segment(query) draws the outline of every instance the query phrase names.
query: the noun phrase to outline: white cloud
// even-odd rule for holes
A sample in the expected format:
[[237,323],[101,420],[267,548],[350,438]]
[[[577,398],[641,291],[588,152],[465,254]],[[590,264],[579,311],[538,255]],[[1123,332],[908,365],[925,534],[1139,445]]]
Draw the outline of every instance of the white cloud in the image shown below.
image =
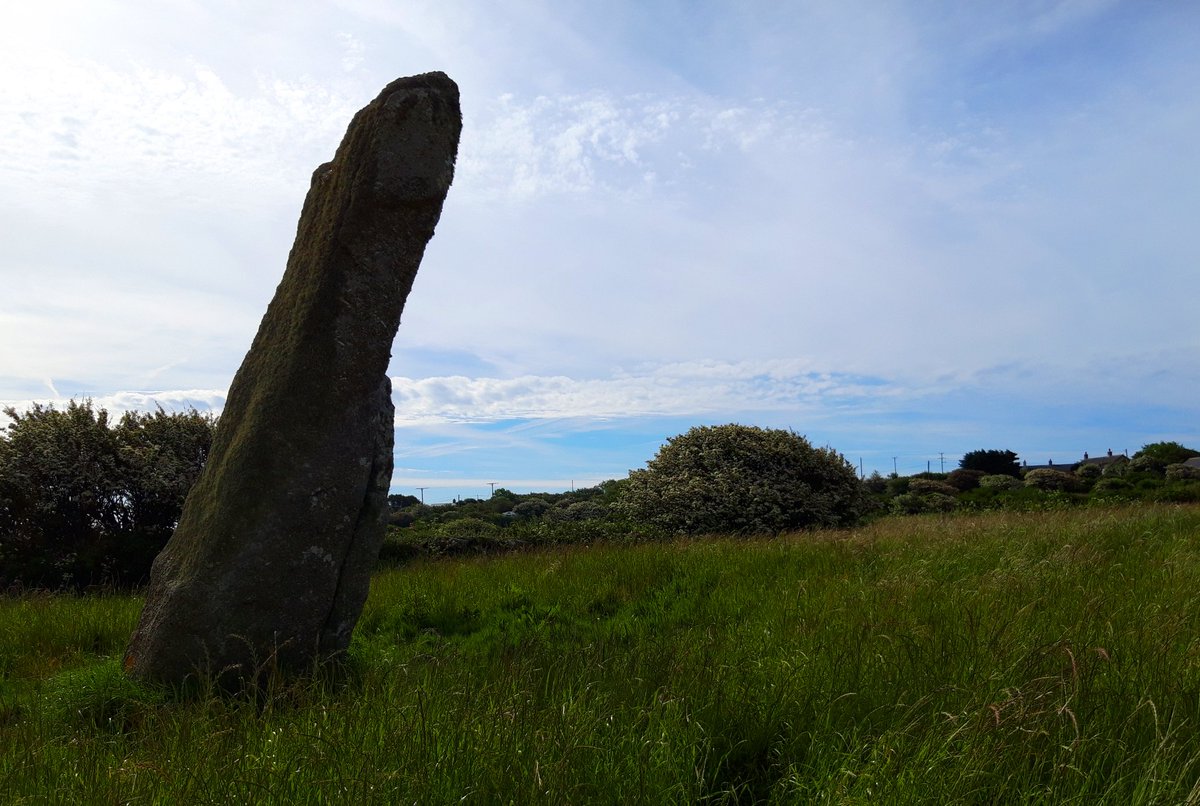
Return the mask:
[[[462,86],[466,122],[456,181],[405,314],[397,353],[468,354],[491,369],[414,370],[397,361],[408,425],[525,417],[613,417],[749,410],[767,414],[918,401],[959,389],[1018,389],[1029,399],[1088,393],[1154,401],[1167,381],[1193,389],[1180,367],[1196,364],[1196,230],[1200,169],[1192,143],[1200,123],[1198,61],[1187,32],[1194,10],[1087,0],[929,9],[919,4],[809,3],[787,7],[731,6],[714,15],[668,5],[565,6],[523,1],[500,8],[460,2],[353,0],[283,15],[232,0],[162,5],[97,1],[21,5],[0,35],[1,214],[8,225],[0,250],[0,338],[6,345],[0,396],[25,401],[45,388],[119,398],[118,389],[220,388],[227,383],[281,274],[311,170],[330,156],[352,113],[398,73],[444,67]],[[1050,368],[1008,376],[988,368],[1033,365]],[[856,397],[861,376],[886,379]]]
[[434,377],[418,379],[393,377],[397,427],[444,422],[472,422],[532,419],[583,418],[611,419],[678,416],[711,416],[718,413],[736,411],[746,414],[787,411],[796,413],[837,406],[849,401],[880,400],[898,393],[881,382],[814,371],[803,361],[762,361],[733,364],[724,362],[699,362],[650,367],[605,378],[583,379],[560,376],[524,376],[509,378]]
[[98,193],[103,195],[115,188],[131,196],[150,192],[179,204],[224,207],[280,201],[302,192],[311,168],[328,157],[359,102],[322,84],[260,76],[253,94],[237,93],[209,66],[196,62],[187,75],[144,66],[122,69],[48,52],[20,60],[2,60],[7,79],[0,93],[0,134],[10,155],[0,169],[7,191],[1,199],[8,204],[69,204],[76,213],[84,212]]

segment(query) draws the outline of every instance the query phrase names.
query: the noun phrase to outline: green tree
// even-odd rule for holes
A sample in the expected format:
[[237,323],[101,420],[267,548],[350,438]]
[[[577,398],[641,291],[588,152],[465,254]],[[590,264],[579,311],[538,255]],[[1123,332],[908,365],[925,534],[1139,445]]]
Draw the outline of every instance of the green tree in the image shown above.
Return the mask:
[[960,469],[967,470],[977,470],[989,475],[1001,474],[1019,477],[1020,471],[1017,454],[1009,450],[981,450],[965,453],[959,464]]
[[206,460],[214,426],[213,418],[193,411],[181,414],[126,414],[115,426],[107,412],[86,402],[71,401],[64,410],[36,404],[26,411],[3,410],[11,421],[0,438],[0,584],[16,582],[41,587],[81,586],[100,583],[135,584],[145,579],[153,558],[171,535],[187,494]]
[[1185,447],[1178,442],[1171,441],[1167,442],[1159,442],[1147,444],[1134,454],[1134,458],[1147,457],[1163,467],[1172,464],[1181,464],[1194,457],[1200,457],[1200,451]]
[[679,533],[770,533],[819,526],[841,526],[856,523],[865,506],[864,491],[853,467],[831,448],[814,448],[805,438],[791,431],[731,424],[697,427],[669,440],[643,470],[632,471],[618,504],[633,519]]

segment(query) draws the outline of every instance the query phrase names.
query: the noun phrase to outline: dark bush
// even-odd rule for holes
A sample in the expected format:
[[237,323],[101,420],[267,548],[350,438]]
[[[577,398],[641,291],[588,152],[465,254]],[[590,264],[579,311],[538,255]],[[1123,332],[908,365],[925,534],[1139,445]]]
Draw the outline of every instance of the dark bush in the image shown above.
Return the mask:
[[886,480],[886,492],[889,497],[895,497],[907,493],[912,480],[910,477],[904,477],[893,475]]
[[145,581],[152,561],[172,533],[186,496],[207,458],[215,423],[213,417],[197,413],[129,413],[113,426],[106,411],[72,401],[62,410],[36,404],[24,413],[8,408],[4,412],[12,421],[0,439],[0,583],[41,587],[80,587],[99,584],[126,586]]
[[988,474],[982,470],[960,468],[953,471],[947,475],[945,482],[961,492],[977,488],[980,484],[980,480]]
[[713,427],[697,427],[668,441],[643,470],[633,471],[619,503],[623,511],[635,521],[648,523],[674,533],[772,533],[809,527],[855,524],[864,509],[864,491],[851,464],[830,448],[815,448],[803,437],[791,431],[730,424]]
[[550,503],[541,498],[529,498],[515,505],[512,510],[518,517],[525,518],[536,518],[541,516],[551,509]]
[[930,492],[922,494],[911,492],[895,497],[890,504],[893,514],[919,514],[937,512],[951,512],[957,507],[957,501],[955,496],[939,492]]
[[1093,495],[1101,497],[1117,497],[1132,493],[1134,489],[1133,485],[1123,478],[1104,475],[1098,480],[1094,484],[1091,491]]
[[1017,477],[1020,472],[1017,453],[1007,450],[996,450],[977,450],[966,453],[960,461],[960,469],[982,471],[986,474],[1002,474]]
[[610,510],[605,505],[595,500],[584,500],[571,503],[553,509],[546,514],[556,521],[573,522],[594,519],[602,519],[608,516]]
[[886,479],[876,470],[862,482],[867,491],[873,494],[881,494],[886,492],[888,483]]

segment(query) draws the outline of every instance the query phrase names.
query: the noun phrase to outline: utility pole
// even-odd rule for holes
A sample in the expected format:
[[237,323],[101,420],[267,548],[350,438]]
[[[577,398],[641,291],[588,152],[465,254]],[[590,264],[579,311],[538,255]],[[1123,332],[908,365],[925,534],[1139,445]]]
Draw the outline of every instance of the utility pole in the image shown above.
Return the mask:
[[491,489],[491,493],[490,497],[494,497],[494,490],[496,483],[497,482],[489,482],[490,487]]
[[944,473],[944,452],[939,452],[940,464],[941,468],[941,472]]
[[863,468],[863,461],[861,456],[859,462],[860,480],[865,478]]
[[897,457],[894,456],[893,458],[894,472],[894,476],[898,476],[898,471],[896,461],[897,463]]
[[424,496],[423,496],[425,489],[428,489],[425,487],[418,487],[417,489],[419,490],[420,494],[421,503],[424,504]]

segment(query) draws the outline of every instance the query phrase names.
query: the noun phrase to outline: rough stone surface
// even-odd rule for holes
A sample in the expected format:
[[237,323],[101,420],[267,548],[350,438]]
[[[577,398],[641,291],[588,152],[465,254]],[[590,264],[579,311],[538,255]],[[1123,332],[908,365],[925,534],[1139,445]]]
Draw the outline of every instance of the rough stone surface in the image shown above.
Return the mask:
[[125,670],[135,678],[179,684],[196,672],[246,682],[265,667],[295,670],[344,651],[360,614],[383,536],[386,501],[392,468],[393,410],[386,371],[401,312],[451,183],[461,127],[458,86],[441,72],[395,80],[354,117],[333,161],[315,170],[285,272],[249,351],[231,385],[207,464],[187,500],[175,533],[154,564],[144,609],[125,656]]

